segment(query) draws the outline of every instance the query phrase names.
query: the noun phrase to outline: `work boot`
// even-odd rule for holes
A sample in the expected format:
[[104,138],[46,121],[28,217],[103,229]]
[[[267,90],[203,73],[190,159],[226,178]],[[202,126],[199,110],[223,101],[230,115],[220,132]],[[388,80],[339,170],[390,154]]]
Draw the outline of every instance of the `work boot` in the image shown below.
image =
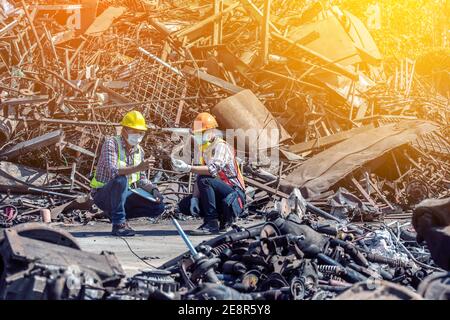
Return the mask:
[[112,235],[122,237],[134,236],[135,234],[134,230],[129,227],[127,223],[124,223],[120,224],[113,224],[112,229]]
[[228,222],[222,223],[221,221],[219,229],[219,233],[226,233],[233,230],[232,225],[234,223],[230,222]]
[[131,228],[131,227],[128,222],[127,220],[125,223],[125,227],[126,229],[131,231],[134,232],[135,232],[135,230]]
[[189,231],[189,234],[195,236],[207,235],[218,234],[219,232],[219,224],[218,220],[214,219],[215,220],[210,220],[202,224],[198,229]]

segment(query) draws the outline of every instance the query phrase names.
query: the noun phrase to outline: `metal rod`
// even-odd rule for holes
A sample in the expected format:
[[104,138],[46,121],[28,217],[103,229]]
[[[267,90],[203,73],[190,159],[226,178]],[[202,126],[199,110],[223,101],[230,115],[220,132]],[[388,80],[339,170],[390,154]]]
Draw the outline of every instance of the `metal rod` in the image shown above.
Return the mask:
[[192,256],[196,256],[198,254],[197,251],[181,227],[178,222],[175,218],[172,218],[172,220],[178,232],[189,249],[190,253],[191,251]]
[[164,66],[170,69],[171,71],[180,76],[183,76],[183,74],[177,69],[173,67],[168,63],[162,60],[158,57],[151,53],[141,47],[139,47],[138,50],[147,56],[151,58],[159,63]]
[[266,65],[268,63],[269,49],[269,40],[270,30],[269,26],[270,20],[270,16],[271,0],[265,0],[264,3],[263,15],[262,20],[261,41],[261,55],[262,65]]
[[23,117],[16,117],[18,118],[13,118],[13,120],[25,121],[30,122],[51,123],[65,125],[75,125],[96,126],[120,126],[120,124],[118,123],[100,122],[88,121],[84,121],[61,119],[49,119],[45,118],[39,119],[31,119]]
[[30,25],[34,36],[37,42],[37,44],[41,52],[41,57],[42,65],[45,69],[46,66],[46,63],[44,50],[41,43],[37,32],[34,25],[33,20],[30,15],[27,9],[27,7],[24,1],[22,0],[21,3],[22,4],[25,15]]
[[[198,97],[186,97],[172,98],[158,99],[154,99],[138,102],[123,103],[119,104],[107,105],[96,107],[93,108],[93,110],[99,110],[112,108],[133,107],[151,103],[164,102],[182,101],[195,100],[220,100],[224,98],[220,97],[202,97],[196,96]],[[84,101],[81,103],[85,103]],[[85,111],[89,111],[91,110],[87,110]]]
[[308,209],[314,213],[328,219],[336,221],[340,223],[342,223],[342,221],[338,218],[330,214],[319,208],[315,206],[310,203],[307,203],[307,209]]

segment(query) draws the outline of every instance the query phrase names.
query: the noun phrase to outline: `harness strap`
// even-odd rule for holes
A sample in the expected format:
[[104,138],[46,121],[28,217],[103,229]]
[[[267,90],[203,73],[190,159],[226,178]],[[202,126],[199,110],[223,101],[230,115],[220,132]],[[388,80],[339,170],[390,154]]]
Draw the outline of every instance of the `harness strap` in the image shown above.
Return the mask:
[[[230,186],[233,187],[234,185],[231,181],[231,179],[238,179],[240,186],[241,190],[245,190],[245,185],[243,177],[236,159],[236,151],[233,147],[226,143],[226,141],[221,138],[217,138],[217,142],[222,142],[232,149],[233,159],[233,163],[237,172],[237,175],[229,176],[227,176],[223,170],[218,173],[220,179]],[[200,160],[202,164],[206,164],[205,163],[203,155],[203,151],[202,149],[202,154]]]

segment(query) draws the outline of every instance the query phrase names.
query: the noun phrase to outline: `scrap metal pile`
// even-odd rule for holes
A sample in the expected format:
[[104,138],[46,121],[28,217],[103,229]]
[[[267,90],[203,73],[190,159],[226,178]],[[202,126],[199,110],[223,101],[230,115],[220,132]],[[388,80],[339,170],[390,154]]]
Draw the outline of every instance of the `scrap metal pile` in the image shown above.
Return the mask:
[[[415,61],[401,59],[395,64],[385,64],[375,43],[363,23],[351,13],[324,1],[293,1],[273,0],[271,10],[265,10],[263,0],[169,1],[131,0],[28,1],[0,0],[0,99],[3,113],[0,117],[0,226],[7,227],[30,221],[39,221],[42,209],[50,209],[52,221],[85,223],[103,215],[91,205],[89,186],[104,136],[115,134],[123,114],[132,109],[140,110],[151,124],[143,143],[145,153],[156,158],[155,170],[151,172],[152,181],[160,186],[169,207],[163,218],[176,213],[176,201],[193,189],[191,176],[171,171],[170,155],[178,140],[172,136],[190,126],[198,112],[209,111],[217,118],[221,129],[278,129],[277,140],[258,140],[258,146],[281,154],[277,163],[252,161],[247,149],[237,149],[247,185],[247,215],[267,219],[265,224],[215,239],[198,249],[199,256],[187,255],[157,271],[136,275],[119,290],[118,280],[125,276],[117,269],[99,274],[102,262],[90,271],[23,264],[22,269],[36,289],[46,276],[54,280],[53,297],[101,298],[200,298],[220,293],[242,298],[291,299],[330,299],[354,283],[370,278],[388,280],[417,290],[421,280],[435,269],[426,249],[415,242],[408,219],[414,206],[424,199],[449,197],[450,180],[449,99],[415,71]],[[84,291],[63,292],[63,282],[70,279],[85,283]],[[287,203],[292,191],[307,210],[297,210],[292,214]],[[361,222],[356,229],[347,229],[348,221]],[[110,256],[105,255],[108,264],[116,265]],[[213,287],[219,279],[226,287]],[[37,294],[51,294],[40,287]],[[74,264],[82,264],[82,255]]]
[[294,195],[295,204],[287,216],[272,210],[265,223],[246,228],[238,228],[194,247],[174,218],[174,223],[190,251],[173,259],[157,269],[145,270],[127,279],[118,261],[112,252],[103,252],[99,255],[81,251],[76,241],[69,233],[51,228],[43,224],[29,223],[6,229],[0,234],[0,298],[4,299],[159,300],[316,300],[339,299],[393,299],[398,300],[449,299],[449,274],[434,265],[428,252],[413,240],[406,240],[399,227],[397,235],[390,226],[363,227],[320,219],[314,214],[308,213],[300,198]]
[[[329,210],[361,220],[373,220],[390,213],[399,213],[426,198],[447,196],[449,184],[448,100],[415,72],[415,63],[407,59],[396,65],[382,65],[382,57],[364,24],[354,15],[329,3],[324,6],[315,1],[304,3],[273,1],[270,13],[264,12],[263,1],[196,1],[187,6],[179,1],[52,1],[23,1],[2,0],[0,40],[1,103],[3,108],[0,128],[1,156],[2,225],[9,225],[38,219],[40,208],[51,208],[53,220],[87,222],[97,215],[86,210],[88,204],[75,212],[66,208],[68,202],[89,194],[89,184],[104,136],[114,134],[121,117],[131,109],[138,109],[152,122],[152,129],[144,141],[145,152],[157,159],[154,181],[165,186],[168,201],[173,204],[191,188],[187,181],[170,170],[169,153],[175,143],[170,136],[178,128],[188,127],[198,111],[211,111],[218,119],[222,129],[280,129],[277,141],[259,141],[259,146],[275,149],[283,154],[279,163],[249,162],[248,150],[237,149],[245,164],[244,173],[254,184],[289,193],[293,187],[299,187],[306,198]],[[266,212],[273,204],[273,193],[255,187],[250,209]]]

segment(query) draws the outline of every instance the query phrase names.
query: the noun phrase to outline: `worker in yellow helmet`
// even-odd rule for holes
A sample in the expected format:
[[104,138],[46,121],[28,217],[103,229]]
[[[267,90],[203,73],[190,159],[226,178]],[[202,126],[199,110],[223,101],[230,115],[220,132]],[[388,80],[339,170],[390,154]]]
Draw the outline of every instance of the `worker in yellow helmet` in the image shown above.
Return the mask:
[[190,235],[206,235],[230,231],[233,221],[243,213],[245,202],[245,187],[243,177],[241,173],[232,147],[222,139],[220,131],[217,130],[218,124],[216,120],[210,113],[199,113],[194,122],[193,131],[195,140],[200,152],[199,163],[195,165],[190,165],[179,159],[172,158],[172,164],[175,169],[181,172],[192,172],[198,175],[194,187],[193,194],[181,200],[178,205],[179,210],[184,214],[204,217],[204,223],[196,230],[191,231]]
[[154,160],[144,160],[144,152],[140,144],[144,137],[147,127],[143,115],[137,111],[131,111],[126,114],[121,122],[122,130],[120,135],[112,137],[106,137],[102,147],[95,173],[91,182],[92,194],[95,204],[109,216],[112,222],[112,234],[118,236],[133,236],[136,232],[128,225],[127,218],[160,215],[164,210],[163,198],[159,191],[146,177],[146,171],[152,167]]

